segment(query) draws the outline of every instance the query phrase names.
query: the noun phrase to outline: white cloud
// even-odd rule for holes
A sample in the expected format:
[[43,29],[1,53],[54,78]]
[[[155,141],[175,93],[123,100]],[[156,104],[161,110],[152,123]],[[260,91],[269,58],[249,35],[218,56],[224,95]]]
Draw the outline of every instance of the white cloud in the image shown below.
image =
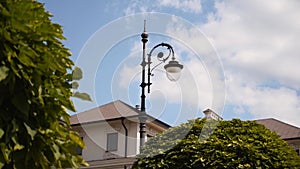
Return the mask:
[[[151,77],[151,100],[153,100],[153,105],[155,101],[160,100],[161,105],[154,105],[160,108],[155,110],[155,114],[160,114],[156,111],[164,111],[164,106],[167,104],[179,104],[182,106],[180,112],[180,118],[184,118],[181,116],[189,116],[188,119],[195,118],[196,114],[207,108],[212,108],[216,111],[221,112],[224,100],[224,95],[219,95],[224,93],[224,84],[222,74],[222,68],[214,62],[219,62],[219,61],[213,48],[207,39],[195,26],[191,25],[188,26],[175,18],[168,24],[168,28],[164,34],[175,39],[168,42],[174,47],[176,57],[184,66],[180,80],[177,82],[170,82],[166,77],[164,69],[163,71],[163,66],[158,67],[154,72],[154,76]],[[141,78],[135,79],[131,77],[135,76],[140,71],[141,67],[131,66],[132,62],[122,62],[125,64],[119,67],[122,74],[119,79],[120,81],[119,85],[123,90],[128,88],[133,79],[137,82],[139,82]],[[133,46],[129,55],[128,60],[136,55],[137,51],[139,51],[138,55],[141,60],[141,41]],[[154,57],[152,59],[153,62],[152,67],[158,63]],[[153,44],[148,44],[149,48]]]
[[[273,88],[266,86],[259,86],[256,84],[249,83],[245,83],[241,77],[232,75],[227,81],[228,87],[228,91],[229,95],[228,100],[228,104],[239,105],[236,113],[251,113],[255,119],[266,118],[276,118],[294,125],[299,126],[300,122],[299,116],[300,108],[300,98],[297,94],[296,91],[285,87]],[[249,112],[244,109],[242,109],[246,107]]]
[[173,8],[181,10],[185,12],[200,13],[202,12],[201,0],[169,0],[158,0],[158,4],[160,4],[162,6],[169,7],[173,7]]
[[[199,96],[200,108],[211,108],[221,114],[223,109],[225,96],[224,80],[223,73],[223,68],[214,47],[212,45],[208,38],[196,27],[188,24],[179,20],[175,16],[172,23],[168,25],[167,34],[178,41],[171,41],[175,45],[176,53],[179,51],[180,56],[182,52],[187,52],[189,56],[189,61],[184,63],[186,66],[192,73],[196,82]],[[184,44],[185,48],[180,47],[180,45],[176,45],[179,42]],[[188,88],[189,92],[193,93],[194,92],[193,88]],[[196,102],[194,100],[190,102]],[[203,70],[198,70],[201,68]]]
[[140,66],[138,65],[135,66],[129,65],[125,63],[120,69],[120,72],[116,72],[119,73],[116,75],[120,77],[116,78],[119,79],[119,83],[117,83],[121,88],[125,88],[125,89],[129,87],[131,82],[137,80],[137,76],[140,72]]
[[202,10],[201,0],[183,0],[185,1],[179,0],[156,0],[158,1],[149,0],[139,1],[135,0],[131,0],[127,7],[123,10],[124,14],[126,15],[130,15],[138,13],[151,12],[156,12],[163,11],[162,7],[164,8],[168,8],[178,10],[186,13],[199,14],[203,11]]
[[285,85],[292,85],[292,87],[299,89],[300,79],[297,72],[300,72],[300,67],[296,65],[300,62],[300,57],[298,57],[298,44],[300,43],[300,39],[295,37],[300,36],[300,23],[297,18],[300,18],[300,11],[293,6],[300,5],[300,1],[269,1],[263,6],[261,1],[227,1],[216,5],[218,11],[215,15],[211,15],[209,22],[201,27],[201,28],[213,41],[222,56],[223,60],[229,69],[235,68],[248,70],[251,69],[262,73],[254,76],[259,76],[267,80],[275,78],[281,83]]
[[[151,88],[152,92],[158,91],[163,94],[166,99],[168,103],[181,103],[188,104],[198,109],[202,109],[210,106],[212,97],[211,80],[207,72],[198,58],[194,58],[183,63],[180,61],[184,66],[180,80],[177,82],[171,82],[167,79],[165,71],[163,68],[163,65],[156,68],[153,72],[154,76],[151,77]],[[116,73],[117,78],[119,82],[118,85],[121,89],[127,89],[131,83],[140,81],[141,66],[139,64],[135,64],[137,59],[142,59],[132,57],[137,55],[133,50],[124,62],[120,64],[118,71]],[[159,63],[153,56],[151,68]],[[155,94],[151,97],[155,100]],[[177,46],[176,49],[180,49]],[[131,48],[134,49],[135,47]]]
[[138,13],[143,13],[148,11],[149,13],[148,9],[149,10],[147,6],[147,5],[144,4],[139,1],[131,1],[130,3],[123,11],[125,15],[132,15]]
[[209,15],[207,23],[200,26],[200,29],[206,34],[216,47],[222,59],[228,79],[227,87],[228,91],[227,97],[230,104],[235,105],[240,105],[237,113],[245,111],[240,108],[246,108],[255,118],[266,117],[274,117],[280,120],[288,121],[299,126],[300,122],[299,116],[300,108],[300,98],[299,94],[300,86],[300,80],[299,76],[300,68],[299,46],[300,42],[300,23],[298,20],[300,13],[299,9],[300,1],[295,0],[287,1],[283,0],[273,1],[263,1],[254,0],[250,1],[232,1],[216,2],[216,12]]
[[[215,93],[221,93],[224,89],[222,88],[223,78],[219,71],[222,67],[215,68],[214,63],[219,61],[214,57],[212,57],[214,50],[209,41],[213,42],[223,63],[227,79],[227,103],[236,106],[235,113],[242,116],[246,112],[250,112],[254,118],[258,118],[273,117],[296,125],[300,123],[298,116],[300,105],[300,80],[299,76],[300,68],[298,65],[300,62],[299,52],[300,36],[300,23],[298,20],[300,13],[296,6],[300,6],[300,1],[253,1],[217,1],[215,6],[217,11],[208,15],[208,22],[199,26],[199,29],[204,32],[207,38],[199,38],[199,31],[195,28],[187,28],[183,25],[176,23],[176,16],[171,24],[167,26],[166,34],[177,39],[172,42],[175,46],[177,56],[185,52],[188,52],[200,54],[201,60],[191,57],[187,59],[181,58],[184,62],[185,67],[179,84],[168,82],[162,73],[156,73],[153,79],[152,91],[159,89],[164,92],[165,98],[170,102],[185,102],[185,104],[191,104],[200,109],[210,107],[216,96]],[[176,8],[183,7],[180,2],[163,0],[160,4]],[[223,99],[217,99],[218,105]],[[187,44],[180,44],[183,42],[190,42]],[[129,74],[137,71],[128,71]]]

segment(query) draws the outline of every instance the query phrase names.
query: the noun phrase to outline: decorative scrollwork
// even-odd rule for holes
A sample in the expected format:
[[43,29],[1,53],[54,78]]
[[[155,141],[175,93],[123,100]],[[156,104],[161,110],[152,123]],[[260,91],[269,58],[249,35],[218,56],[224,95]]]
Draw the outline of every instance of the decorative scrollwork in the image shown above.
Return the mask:
[[148,55],[148,64],[151,64],[151,58],[153,51],[159,47],[166,47],[168,51],[167,55],[166,56],[164,52],[159,52],[156,57],[159,62],[160,60],[160,63],[156,65],[151,69],[149,73],[153,76],[152,71],[157,67],[168,60],[170,57],[171,55],[173,60],[175,59],[174,55],[174,51],[171,45],[170,45],[166,43],[161,43],[153,47]]

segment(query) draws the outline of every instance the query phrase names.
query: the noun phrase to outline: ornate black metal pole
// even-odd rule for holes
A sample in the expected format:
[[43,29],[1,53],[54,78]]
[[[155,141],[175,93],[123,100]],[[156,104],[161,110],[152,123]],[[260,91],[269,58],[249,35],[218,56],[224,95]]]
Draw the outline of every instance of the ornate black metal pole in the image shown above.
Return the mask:
[[[141,35],[143,44],[143,56],[141,65],[142,67],[142,81],[140,85],[141,89],[142,89],[141,94],[141,108],[139,113],[140,131],[140,146],[143,146],[145,142],[146,134],[146,120],[147,120],[145,100],[146,98],[145,91],[145,87],[148,87],[148,93],[150,93],[151,77],[153,75],[152,72],[155,68],[163,63],[165,63],[170,57],[171,55],[171,61],[167,64],[164,67],[167,73],[167,77],[172,81],[176,81],[180,77],[180,73],[183,68],[183,65],[179,64],[179,62],[175,60],[174,52],[172,46],[166,43],[162,43],[157,45],[153,47],[148,55],[146,53],[146,44],[148,41],[148,34],[146,31],[146,21],[144,21],[144,31]],[[160,52],[157,54],[157,58],[160,63],[159,63],[151,69],[151,62],[152,64],[151,58],[153,51],[159,47],[163,47],[167,48],[168,52],[168,56],[164,56],[164,52]],[[146,67],[147,69],[147,82],[145,82],[146,78]]]
[[139,116],[140,126],[140,146],[143,146],[145,142],[146,132],[146,122],[147,118],[146,114],[145,101],[146,96],[145,95],[145,87],[150,84],[145,83],[145,69],[147,64],[146,59],[146,44],[148,41],[148,34],[146,31],[146,19],[144,22],[144,31],[141,35],[143,44],[143,57],[141,65],[142,67],[142,80],[141,85],[140,85],[142,89],[141,100],[141,107]]

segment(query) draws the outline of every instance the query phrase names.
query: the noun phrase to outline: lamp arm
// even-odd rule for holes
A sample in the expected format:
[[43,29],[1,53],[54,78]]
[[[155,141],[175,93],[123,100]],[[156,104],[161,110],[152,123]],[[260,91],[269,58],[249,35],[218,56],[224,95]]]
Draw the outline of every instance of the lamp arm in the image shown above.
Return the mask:
[[[148,88],[148,93],[150,93],[150,85],[152,84],[151,81],[151,76],[153,76],[152,71],[153,73],[153,70],[163,63],[169,59],[172,54],[172,60],[176,59],[175,58],[174,55],[174,51],[171,45],[170,45],[166,43],[161,43],[153,47],[148,55],[148,59],[147,63],[148,67],[148,72],[147,74],[148,80],[147,84]],[[150,66],[152,62],[151,59],[152,54],[154,50],[158,48],[159,47],[166,47],[169,51],[169,52],[167,56],[168,57],[164,57],[164,56],[163,52],[160,52],[157,57],[157,60],[161,61],[151,69]]]
[[[168,60],[169,57],[172,53],[172,59],[174,60],[175,59],[174,55],[174,51],[172,46],[170,44],[166,43],[161,43],[153,47],[148,55],[148,57],[151,57],[152,56],[152,52],[157,48],[161,46],[163,47],[167,47],[168,51],[169,49],[169,53],[168,58],[167,56],[164,60],[163,58],[164,61]],[[161,61],[160,58],[159,60]]]
[[157,68],[155,67],[157,67],[166,61],[162,61],[156,65],[150,70],[151,76],[155,75],[151,73],[154,71],[153,70]]
[[172,53],[172,60],[175,60],[174,54],[174,50],[173,50],[172,46],[166,43],[162,43],[160,44],[159,44],[153,47],[148,55],[148,60],[147,65],[148,63],[148,68],[150,68],[150,64],[153,62],[151,62],[151,58],[153,51],[157,48],[161,46],[166,46],[169,51],[168,57],[167,55],[164,59],[162,51],[161,53],[160,51],[161,55],[158,54],[157,59],[158,60],[161,62],[156,65],[151,69],[149,69],[148,73],[151,73],[150,75],[154,75],[152,74],[153,70],[160,65],[165,62],[170,58],[170,57]]

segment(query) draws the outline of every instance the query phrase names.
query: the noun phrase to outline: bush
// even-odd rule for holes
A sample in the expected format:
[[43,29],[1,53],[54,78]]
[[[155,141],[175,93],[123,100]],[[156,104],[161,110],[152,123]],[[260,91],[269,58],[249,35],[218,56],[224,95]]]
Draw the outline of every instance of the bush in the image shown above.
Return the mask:
[[177,127],[172,128],[164,133],[151,138],[142,149],[137,161],[136,161],[133,168],[141,168],[145,169],[160,168],[181,169],[183,168],[198,169],[235,168],[300,168],[300,158],[292,148],[276,134],[267,129],[263,126],[253,121],[243,121],[236,119],[229,121],[220,121],[218,122],[213,120],[207,121],[204,119],[197,119],[188,122]]

